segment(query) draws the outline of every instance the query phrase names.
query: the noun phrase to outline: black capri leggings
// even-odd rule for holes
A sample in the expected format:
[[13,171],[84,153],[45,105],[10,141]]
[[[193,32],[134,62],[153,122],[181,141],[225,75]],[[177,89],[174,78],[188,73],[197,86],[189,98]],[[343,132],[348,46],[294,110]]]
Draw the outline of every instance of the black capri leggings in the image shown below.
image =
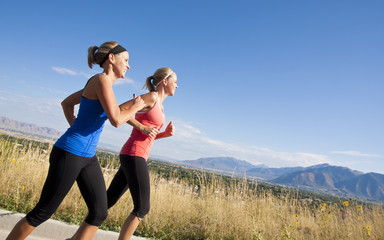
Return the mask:
[[141,157],[124,155],[120,154],[120,159],[121,165],[118,171],[112,181],[107,191],[108,204],[108,208],[112,207],[127,190],[130,189],[134,205],[134,210],[130,213],[140,218],[144,218],[145,215],[149,212],[150,208],[150,182],[148,169],[146,160]]
[[87,205],[89,211],[87,216],[85,222],[91,225],[100,226],[107,216],[107,201],[105,184],[102,172],[96,156],[90,158],[77,156],[54,146],[50,156],[50,166],[46,181],[42,190],[40,200],[33,210],[25,216],[29,224],[36,227],[45,221],[49,219],[59,206],[75,182],[76,181],[83,197]]

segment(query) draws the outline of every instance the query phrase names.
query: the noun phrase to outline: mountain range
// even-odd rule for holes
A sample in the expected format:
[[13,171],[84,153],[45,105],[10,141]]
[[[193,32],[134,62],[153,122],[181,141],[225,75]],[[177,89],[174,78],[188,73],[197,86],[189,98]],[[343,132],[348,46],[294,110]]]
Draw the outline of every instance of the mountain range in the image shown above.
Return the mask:
[[[255,168],[255,166],[248,162],[243,160],[239,160],[231,157],[219,157],[221,158],[214,157],[209,158],[202,158],[195,160],[187,160],[179,162],[183,165],[194,167],[200,169],[217,171],[218,172],[229,173],[234,175],[241,176],[245,174],[249,169]],[[256,166],[261,168],[266,167],[264,164]]]
[[182,161],[181,164],[196,168],[234,175],[251,177],[275,184],[294,187],[307,190],[329,194],[336,196],[351,197],[363,200],[374,201],[384,201],[384,175],[376,173],[364,173],[350,169],[346,167],[334,166],[327,164],[323,164],[306,167],[294,167],[270,168],[264,165],[253,165],[245,161],[227,157],[213,157],[209,158],[202,158],[195,160]]
[[[376,173],[364,173],[339,166],[332,166],[328,164],[324,164],[307,167],[293,167],[271,168],[265,165],[254,165],[246,161],[230,157],[212,157],[208,158],[201,158],[196,160],[176,161],[172,161],[172,163],[231,175],[243,177],[245,176],[263,181],[286,186],[290,186],[308,190],[330,194],[338,196],[351,197],[364,200],[384,202],[384,175]],[[61,133],[54,129],[21,122],[5,117],[0,116],[0,128],[10,131],[51,139],[56,139],[61,136]]]
[[14,120],[6,117],[0,116],[0,128],[6,130],[16,132],[18,132],[35,136],[42,137],[50,139],[58,139],[62,134],[62,133],[52,128],[38,126],[34,124],[26,123]]

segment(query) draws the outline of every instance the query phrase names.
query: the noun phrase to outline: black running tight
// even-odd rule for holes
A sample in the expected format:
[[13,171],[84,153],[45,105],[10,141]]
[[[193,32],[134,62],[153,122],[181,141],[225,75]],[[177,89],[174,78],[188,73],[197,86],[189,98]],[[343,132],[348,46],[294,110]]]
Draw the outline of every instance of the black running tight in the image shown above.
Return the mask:
[[141,219],[149,212],[150,208],[150,182],[148,169],[146,160],[142,157],[123,155],[121,153],[120,158],[121,166],[113,179],[107,191],[108,204],[108,208],[112,207],[127,190],[130,189],[134,205],[134,209],[131,213]]
[[87,216],[85,222],[91,225],[100,226],[107,216],[107,200],[105,184],[99,163],[96,156],[91,158],[81,157],[67,152],[59,148],[54,146],[50,156],[50,165],[48,175],[41,194],[40,200],[33,210],[27,214],[26,218],[29,224],[36,227],[45,221],[49,219],[59,206],[75,182],[76,181],[83,197],[87,205],[89,211]]

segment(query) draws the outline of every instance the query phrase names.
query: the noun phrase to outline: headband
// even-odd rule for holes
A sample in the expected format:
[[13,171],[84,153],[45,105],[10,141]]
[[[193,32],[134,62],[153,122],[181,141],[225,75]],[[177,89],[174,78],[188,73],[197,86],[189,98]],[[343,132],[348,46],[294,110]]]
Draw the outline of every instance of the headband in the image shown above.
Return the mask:
[[172,69],[171,72],[164,78],[166,79],[173,73]]
[[[163,78],[166,79],[173,73],[172,69],[171,72],[167,75],[165,75],[167,76]],[[159,81],[159,83],[157,83],[156,88],[161,82],[163,81]],[[154,78],[152,75],[152,84],[154,79]]]
[[104,63],[108,58],[111,53],[115,55],[116,54],[126,51],[128,51],[125,48],[120,45],[117,45],[108,52],[100,63],[101,64],[99,64],[101,68]]

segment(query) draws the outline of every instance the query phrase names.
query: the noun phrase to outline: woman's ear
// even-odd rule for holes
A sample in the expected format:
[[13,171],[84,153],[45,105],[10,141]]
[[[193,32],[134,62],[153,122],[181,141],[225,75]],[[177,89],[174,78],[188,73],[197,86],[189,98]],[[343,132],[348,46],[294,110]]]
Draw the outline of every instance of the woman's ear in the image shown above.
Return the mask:
[[108,57],[108,59],[109,59],[112,64],[115,59],[115,55],[111,53],[110,53]]

